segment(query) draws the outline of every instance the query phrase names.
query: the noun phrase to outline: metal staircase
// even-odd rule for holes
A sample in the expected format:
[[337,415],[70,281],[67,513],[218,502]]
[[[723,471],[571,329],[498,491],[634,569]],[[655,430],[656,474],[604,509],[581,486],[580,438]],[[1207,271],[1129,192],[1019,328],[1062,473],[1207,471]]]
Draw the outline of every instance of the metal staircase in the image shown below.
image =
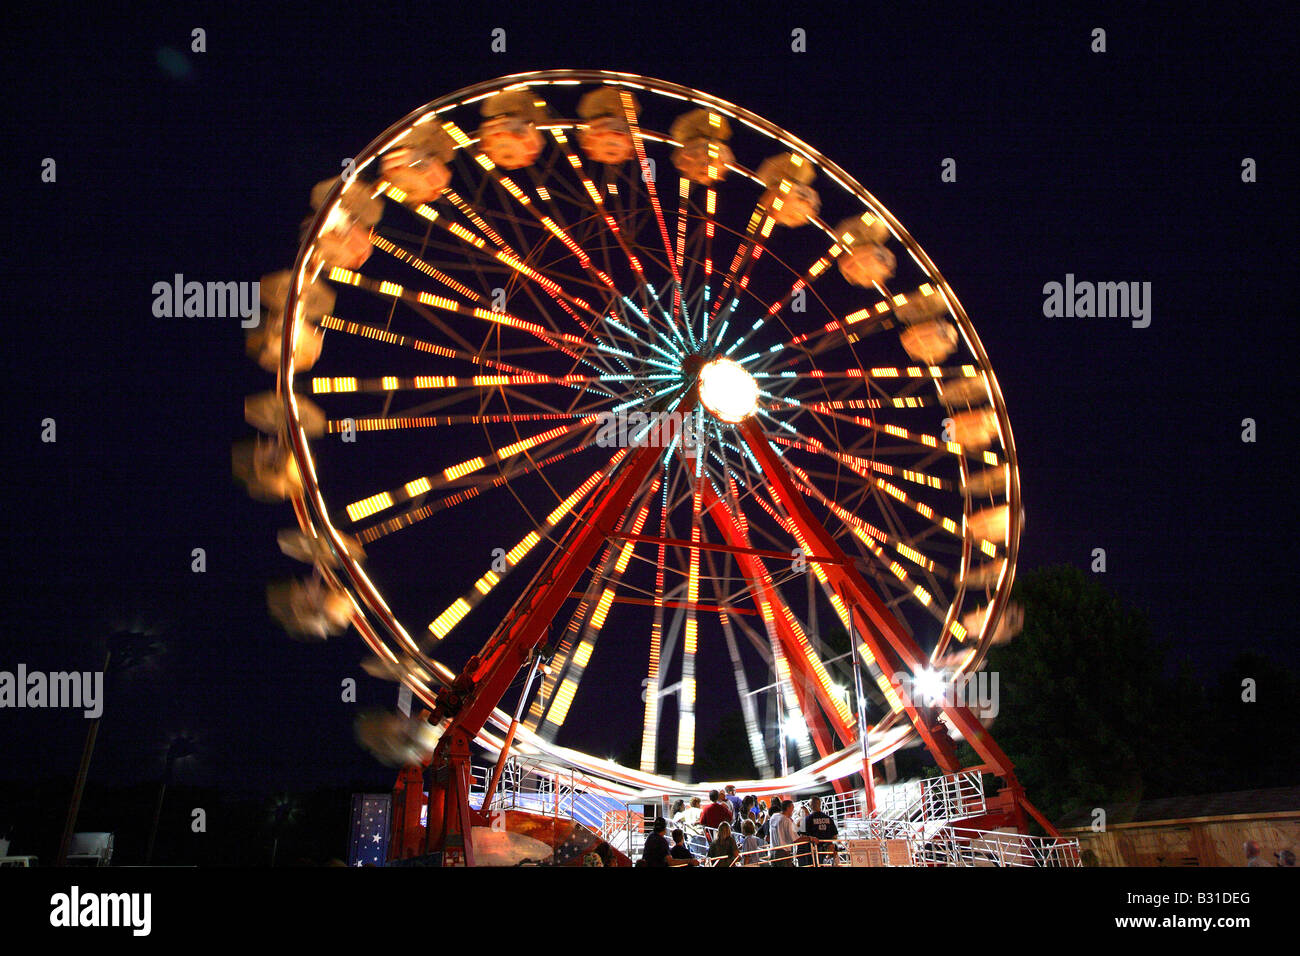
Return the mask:
[[982,771],[975,770],[876,787],[876,811],[864,814],[861,793],[842,794],[822,799],[823,808],[837,819],[843,839],[874,841],[881,846],[880,858],[892,865],[935,866],[1079,866],[1078,841],[1035,837],[1007,830],[985,830],[971,824],[993,812],[985,793]]

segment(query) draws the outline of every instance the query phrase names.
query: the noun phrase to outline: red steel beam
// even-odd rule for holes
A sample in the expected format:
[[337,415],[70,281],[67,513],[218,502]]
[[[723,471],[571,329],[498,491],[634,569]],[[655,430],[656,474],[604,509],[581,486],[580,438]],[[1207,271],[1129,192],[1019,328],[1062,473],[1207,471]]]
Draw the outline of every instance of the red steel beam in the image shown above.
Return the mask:
[[[841,719],[825,690],[810,669],[799,641],[782,612],[784,603],[759,559],[748,553],[748,537],[707,481],[704,493],[704,507],[726,540],[741,546],[736,555],[743,572],[756,592],[760,592],[772,611],[773,623],[787,659],[795,672],[792,683],[819,751],[823,757],[835,750],[817,707],[809,704],[819,704],[837,735],[847,744],[854,739],[853,733]],[[811,687],[816,701],[808,700],[804,687]]]
[[[756,611],[729,605],[718,605],[680,601],[665,600],[661,602],[654,599],[615,596],[611,598],[612,603],[655,607],[660,606],[667,608],[687,608],[705,612],[728,613],[742,615],[755,615]],[[585,592],[574,591],[569,594],[571,598],[586,598]]]
[[572,525],[568,540],[553,552],[553,560],[539,572],[523,605],[499,627],[500,640],[495,635],[488,645],[495,648],[487,659],[468,662],[457,683],[468,681],[473,687],[443,736],[445,740],[457,730],[471,739],[477,735],[532,651],[545,637],[549,625],[607,538],[612,534],[650,472],[660,460],[660,450],[648,446],[634,449],[603,494],[592,497]]
[[[882,664],[899,665],[914,674],[927,667],[928,661],[899,621],[846,558],[844,562],[826,565],[826,572],[836,589],[850,598],[859,633]],[[805,499],[793,486],[784,463],[772,447],[756,420],[751,417],[739,426],[741,436],[762,468],[771,490],[805,540],[806,548],[837,557],[845,555],[832,536],[812,513]],[[941,709],[985,762],[1014,789],[1020,788],[1011,762],[968,707],[943,704]],[[905,709],[928,747],[947,773],[960,770],[953,744],[937,723],[930,721],[928,714],[939,708],[917,709],[905,704]]]
[[[625,533],[618,532],[610,536],[617,539],[660,544],[672,547],[705,551],[710,551],[749,555],[785,561],[791,561],[794,556],[785,552],[705,542],[694,542],[682,539],[661,538],[657,536]],[[810,563],[839,563],[842,559],[827,557],[804,555],[803,560]]]

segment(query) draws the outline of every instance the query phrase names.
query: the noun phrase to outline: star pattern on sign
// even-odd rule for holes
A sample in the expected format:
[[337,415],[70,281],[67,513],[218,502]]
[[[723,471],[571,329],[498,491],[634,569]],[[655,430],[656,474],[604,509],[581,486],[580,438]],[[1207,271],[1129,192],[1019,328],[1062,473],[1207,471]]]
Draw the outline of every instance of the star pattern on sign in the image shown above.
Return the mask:
[[348,865],[355,866],[373,865],[382,867],[387,861],[391,794],[353,794]]
[[595,847],[597,842],[596,836],[588,831],[580,829],[574,829],[556,849],[555,854],[556,865],[566,865],[580,859]]

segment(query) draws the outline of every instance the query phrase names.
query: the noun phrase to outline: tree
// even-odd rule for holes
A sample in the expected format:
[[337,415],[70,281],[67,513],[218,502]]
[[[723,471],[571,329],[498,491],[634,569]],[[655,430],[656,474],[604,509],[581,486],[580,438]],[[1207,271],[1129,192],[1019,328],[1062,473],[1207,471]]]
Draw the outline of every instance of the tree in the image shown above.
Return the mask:
[[1245,652],[1238,655],[1212,684],[1208,694],[1209,716],[1203,735],[1201,760],[1207,764],[1216,788],[1225,791],[1294,785],[1300,772],[1300,746],[1290,726],[1294,720],[1289,708],[1300,696],[1300,679],[1295,672],[1253,652]]
[[[1050,818],[1103,805],[1140,799],[1154,782],[1164,789],[1186,756],[1187,729],[1179,723],[1197,703],[1196,687],[1163,676],[1165,653],[1156,643],[1145,615],[1124,605],[1094,577],[1072,566],[1044,568],[1025,575],[1017,584],[1013,596],[1025,606],[1025,629],[1013,642],[991,650],[985,669],[999,674],[1000,702],[993,734],[1015,764],[1020,778],[1037,806]],[[978,762],[967,746],[965,759]]]

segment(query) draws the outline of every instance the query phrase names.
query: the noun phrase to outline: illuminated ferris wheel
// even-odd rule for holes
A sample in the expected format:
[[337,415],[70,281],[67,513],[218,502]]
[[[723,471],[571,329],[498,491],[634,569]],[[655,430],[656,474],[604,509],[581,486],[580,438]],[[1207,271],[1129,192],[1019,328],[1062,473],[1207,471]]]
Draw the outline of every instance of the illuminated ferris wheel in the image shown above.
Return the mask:
[[[656,79],[602,71],[549,70],[481,82],[427,104],[394,124],[317,191],[294,268],[262,282],[267,321],[249,340],[250,354],[279,376],[277,395],[250,401],[250,418],[269,432],[244,467],[255,493],[292,500],[301,527],[281,545],[317,566],[315,576],[272,596],[273,608],[294,629],[323,635],[354,624],[379,660],[374,668],[406,684],[429,712],[409,754],[437,745],[434,762],[464,762],[469,739],[499,750],[528,664],[542,654],[548,665],[523,708],[514,748],[580,767],[617,787],[669,790],[695,778],[696,720],[703,710],[740,712],[757,777],[745,786],[774,792],[842,779],[916,738],[951,762],[951,730],[996,768],[1005,758],[965,707],[922,707],[903,686],[909,676],[970,674],[1013,625],[1006,614],[1022,520],[1014,445],[997,379],[964,308],[929,258],[886,208],[829,158],[769,121],[710,95]],[[636,706],[643,716],[639,759],[621,764],[581,750],[582,728],[604,711]],[[707,647],[726,667],[696,667]]]

